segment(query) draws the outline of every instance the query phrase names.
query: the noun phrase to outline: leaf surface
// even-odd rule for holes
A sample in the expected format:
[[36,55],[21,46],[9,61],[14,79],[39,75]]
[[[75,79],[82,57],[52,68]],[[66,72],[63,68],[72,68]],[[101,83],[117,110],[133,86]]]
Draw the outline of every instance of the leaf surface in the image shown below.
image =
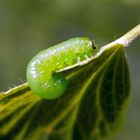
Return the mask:
[[7,94],[0,94],[0,139],[5,140],[72,140],[98,140],[107,139],[115,134],[119,130],[121,125],[122,125],[127,108],[129,99],[130,85],[129,72],[124,50],[124,47],[120,45],[117,45],[104,51],[102,55],[96,59],[86,65],[71,69],[64,72],[63,73],[68,81],[69,85],[66,91],[62,96],[57,99],[53,100],[45,100],[33,94],[29,87],[27,86],[18,90],[14,90]]

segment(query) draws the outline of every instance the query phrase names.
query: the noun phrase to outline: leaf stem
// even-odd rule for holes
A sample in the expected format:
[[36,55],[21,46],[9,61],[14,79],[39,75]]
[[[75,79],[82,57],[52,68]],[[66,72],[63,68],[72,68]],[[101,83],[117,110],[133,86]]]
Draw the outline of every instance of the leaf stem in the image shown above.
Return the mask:
[[140,24],[138,25],[129,31],[121,37],[118,39],[102,47],[101,48],[99,52],[95,55],[93,59],[99,57],[105,50],[114,46],[118,44],[120,44],[124,46],[125,47],[129,46],[130,43],[137,38],[140,37]]
[[139,37],[140,37],[140,24],[138,25],[124,35],[117,40],[116,41],[120,44],[121,44],[126,47],[127,46],[134,40]]
[[29,87],[28,83],[26,83],[28,82],[24,83],[18,86],[16,86],[13,88],[12,88],[5,92],[2,93],[4,94],[10,94],[15,93],[19,91],[24,90],[24,89]]

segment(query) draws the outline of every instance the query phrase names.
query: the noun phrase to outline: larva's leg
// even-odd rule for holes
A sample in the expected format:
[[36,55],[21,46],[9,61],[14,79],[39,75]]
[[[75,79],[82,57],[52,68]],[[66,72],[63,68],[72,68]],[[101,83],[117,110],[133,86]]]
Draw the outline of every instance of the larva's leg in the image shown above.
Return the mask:
[[80,61],[80,57],[78,57],[77,59],[77,63],[79,66],[81,62]]
[[84,55],[87,61],[88,61],[89,63],[90,59],[87,55]]
[[80,62],[80,57],[77,57],[77,63],[73,65],[69,66],[55,72],[59,72],[67,70],[73,68],[77,66],[81,66],[86,64],[91,61],[91,57],[90,59],[86,54],[85,56],[85,60],[81,61]]
[[86,55],[84,55],[86,59],[85,60],[78,63],[80,67],[81,66],[87,64],[90,60],[90,58]]

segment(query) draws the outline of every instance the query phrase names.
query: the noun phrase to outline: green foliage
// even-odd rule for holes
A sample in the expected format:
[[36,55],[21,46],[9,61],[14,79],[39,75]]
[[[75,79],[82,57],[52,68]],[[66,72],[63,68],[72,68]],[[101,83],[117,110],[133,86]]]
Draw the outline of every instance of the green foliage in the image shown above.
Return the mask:
[[130,86],[129,74],[128,67],[125,56],[124,51],[124,47],[120,45],[116,45],[115,47],[109,48],[99,57],[86,65],[79,67],[63,72],[67,79],[69,84],[66,92],[59,98],[55,100],[45,100],[40,98],[32,93],[26,84],[23,88],[22,86],[14,90],[12,90],[7,94],[0,94],[0,139],[5,140],[62,140],[100,140],[105,139],[110,137],[119,130],[123,122],[125,111],[126,113],[129,98]]

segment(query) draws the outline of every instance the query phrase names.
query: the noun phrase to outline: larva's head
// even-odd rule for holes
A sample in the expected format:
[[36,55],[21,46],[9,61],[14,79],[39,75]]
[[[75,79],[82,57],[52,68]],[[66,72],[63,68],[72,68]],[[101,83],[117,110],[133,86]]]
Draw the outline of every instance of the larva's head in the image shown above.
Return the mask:
[[94,55],[95,55],[95,54],[98,50],[98,48],[93,40],[91,40],[88,38],[81,38],[81,41],[79,42],[81,42],[79,46],[79,48],[81,48],[82,49],[81,54],[84,56],[90,57]]

